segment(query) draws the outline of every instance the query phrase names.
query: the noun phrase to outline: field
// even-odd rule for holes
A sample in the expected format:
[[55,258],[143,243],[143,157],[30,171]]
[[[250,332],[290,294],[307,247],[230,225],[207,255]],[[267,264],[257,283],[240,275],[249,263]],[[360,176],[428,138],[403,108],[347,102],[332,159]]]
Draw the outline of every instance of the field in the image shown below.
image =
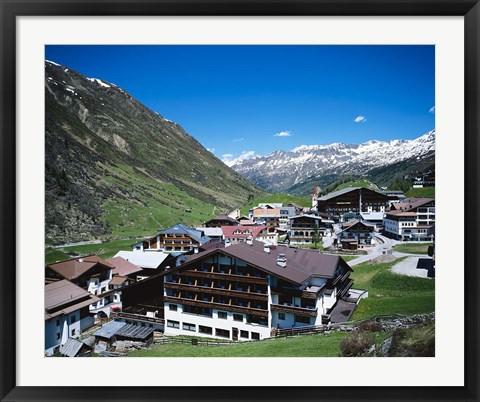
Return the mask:
[[322,335],[300,336],[287,339],[283,338],[263,340],[263,341],[239,343],[229,346],[197,346],[178,344],[156,344],[151,349],[135,351],[129,353],[129,357],[335,357],[340,355],[339,344],[340,340],[348,333],[345,332],[333,332],[327,335]]
[[371,265],[364,263],[353,267],[354,271],[351,276],[354,281],[354,289],[367,289],[369,292],[369,297],[360,301],[352,317],[353,320],[363,319],[378,315],[391,314],[397,314],[408,315],[435,312],[435,280],[431,279],[411,277],[395,274],[390,271],[393,265],[403,259],[398,259],[390,263]]
[[435,187],[427,187],[425,188],[412,188],[404,194],[408,197],[420,197],[435,198]]
[[428,246],[433,245],[431,244],[433,243],[430,242],[426,243],[412,243],[398,244],[393,247],[395,251],[401,252],[404,253],[417,254],[421,254],[426,255],[428,250]]
[[342,189],[350,187],[360,187],[372,189],[378,189],[378,187],[374,184],[368,180],[362,179],[357,179],[359,180],[348,181],[350,182],[343,183],[337,186],[334,191],[342,190]]
[[72,258],[68,253],[74,253],[78,255],[90,254],[92,253],[96,254],[102,258],[107,259],[114,256],[118,251],[123,250],[131,251],[131,245],[135,244],[138,240],[132,239],[125,240],[114,240],[102,243],[86,245],[65,247],[56,249],[45,249],[45,264],[49,264],[54,262]]

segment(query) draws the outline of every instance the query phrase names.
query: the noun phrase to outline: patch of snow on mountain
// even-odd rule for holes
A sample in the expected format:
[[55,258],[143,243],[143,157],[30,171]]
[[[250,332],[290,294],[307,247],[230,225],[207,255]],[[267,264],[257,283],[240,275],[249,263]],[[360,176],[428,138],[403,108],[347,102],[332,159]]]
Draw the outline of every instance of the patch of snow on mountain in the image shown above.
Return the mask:
[[109,88],[112,87],[101,80],[97,78],[87,78],[89,81],[98,83],[100,86]]
[[61,66],[61,65],[55,62],[49,60],[45,60],[46,62],[57,66]]

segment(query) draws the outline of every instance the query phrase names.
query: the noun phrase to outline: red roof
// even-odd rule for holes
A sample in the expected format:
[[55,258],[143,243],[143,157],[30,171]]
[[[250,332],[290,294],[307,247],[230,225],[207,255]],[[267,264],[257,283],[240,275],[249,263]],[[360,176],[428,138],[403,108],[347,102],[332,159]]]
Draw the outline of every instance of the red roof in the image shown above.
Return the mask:
[[237,226],[221,226],[225,239],[245,239],[249,236],[251,236],[255,239],[259,234],[263,230],[268,227],[263,225],[261,226],[243,226],[239,225]]

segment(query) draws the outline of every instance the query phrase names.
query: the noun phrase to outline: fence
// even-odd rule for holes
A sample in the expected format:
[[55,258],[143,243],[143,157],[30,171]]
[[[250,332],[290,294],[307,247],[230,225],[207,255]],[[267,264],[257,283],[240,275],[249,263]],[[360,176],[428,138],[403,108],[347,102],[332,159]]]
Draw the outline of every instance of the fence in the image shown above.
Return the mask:
[[[365,322],[380,322],[387,325],[406,320],[415,323],[423,321],[420,317],[423,315],[413,316],[407,316],[399,314],[391,314],[389,315],[378,315],[366,319],[325,325],[311,326],[304,326],[295,328],[273,329],[271,335],[274,338],[303,335],[309,335],[321,333],[328,331],[341,329],[348,330],[352,330]],[[419,318],[417,321],[415,317]]]
[[191,338],[191,339],[168,337],[159,337],[154,339],[154,344],[181,344],[197,346],[228,346],[233,345],[239,343],[233,342],[227,342],[217,341],[206,339],[205,340],[201,339]]

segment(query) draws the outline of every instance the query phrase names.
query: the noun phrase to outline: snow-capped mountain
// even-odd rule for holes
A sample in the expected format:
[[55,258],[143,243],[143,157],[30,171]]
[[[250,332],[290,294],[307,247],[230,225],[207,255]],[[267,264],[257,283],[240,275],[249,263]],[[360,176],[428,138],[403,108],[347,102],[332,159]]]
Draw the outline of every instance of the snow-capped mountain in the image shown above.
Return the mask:
[[435,129],[414,140],[393,140],[389,142],[374,140],[359,144],[351,144],[335,143],[328,145],[303,145],[295,148],[288,152],[279,150],[265,156],[256,156],[250,159],[244,160],[231,167],[248,179],[271,191],[282,191],[296,184],[301,183],[309,177],[325,174],[364,174],[373,169],[386,166],[409,159],[416,158],[421,159],[426,155],[430,155],[435,152]]

